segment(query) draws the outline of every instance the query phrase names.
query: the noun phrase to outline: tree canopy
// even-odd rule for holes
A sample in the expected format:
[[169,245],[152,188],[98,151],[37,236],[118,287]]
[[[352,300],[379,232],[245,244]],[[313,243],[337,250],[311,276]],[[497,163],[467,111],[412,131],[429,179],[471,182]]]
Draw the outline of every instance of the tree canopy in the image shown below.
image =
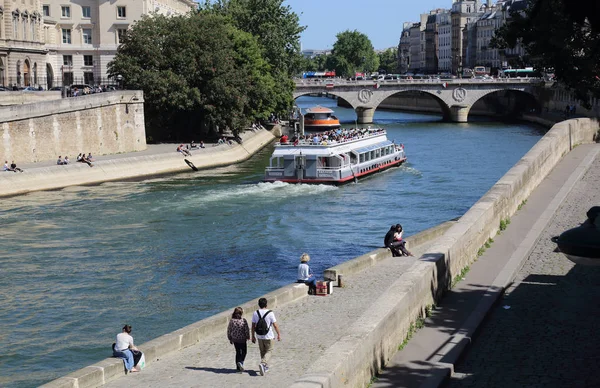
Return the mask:
[[589,7],[576,2],[568,2],[564,0],[531,0],[524,12],[512,12],[510,22],[497,30],[491,45],[500,48],[515,47],[520,41],[528,54],[528,61],[539,69],[552,69],[558,81],[574,91],[575,95],[585,106],[589,107],[590,97],[600,98],[600,29],[598,25],[598,2],[590,0],[584,2],[591,3]]
[[379,70],[384,70],[388,74],[392,73],[396,73],[398,69],[398,65],[397,50],[392,48],[390,48],[378,54],[379,60]]
[[201,7],[201,12],[226,16],[237,29],[253,34],[261,47],[264,58],[270,66],[270,74],[278,85],[277,90],[272,91],[276,104],[274,110],[278,112],[285,112],[292,104],[292,96],[295,86],[291,78],[301,71],[304,63],[300,51],[300,35],[305,28],[299,25],[299,16],[292,11],[290,6],[283,6],[283,0],[218,0],[214,1],[206,0]]
[[238,30],[222,16],[199,13],[187,16],[168,17],[157,15],[142,18],[124,37],[115,57],[109,64],[109,76],[121,75],[127,88],[143,89],[146,103],[145,107],[148,136],[154,140],[175,139],[201,132],[201,127],[237,130],[255,119],[265,117],[274,109],[276,103],[270,93],[277,88],[271,75],[268,63],[263,59],[258,41],[251,34]]
[[335,70],[337,75],[348,77],[353,77],[356,72],[368,72],[377,71],[379,67],[379,59],[374,50],[371,41],[366,35],[355,30],[351,31],[347,30],[336,35],[337,39],[333,46],[332,54],[328,56],[326,68]]

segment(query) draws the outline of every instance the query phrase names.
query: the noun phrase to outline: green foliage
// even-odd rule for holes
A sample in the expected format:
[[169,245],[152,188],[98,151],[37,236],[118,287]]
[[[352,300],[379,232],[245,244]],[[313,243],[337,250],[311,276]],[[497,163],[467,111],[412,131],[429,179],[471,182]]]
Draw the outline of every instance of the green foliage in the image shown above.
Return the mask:
[[177,139],[185,136],[189,137],[199,133],[202,127],[238,130],[257,118],[267,117],[278,101],[271,94],[276,88],[275,80],[269,75],[269,66],[262,56],[260,47],[253,36],[237,29],[222,16],[197,13],[189,16],[168,17],[157,15],[141,18],[126,35],[113,61],[109,62],[109,76],[122,75],[126,87],[144,90],[147,134],[157,140]]
[[[500,48],[514,47],[518,42],[522,43],[529,56],[523,60],[539,69],[552,69],[558,81],[571,89],[584,106],[589,108],[591,97],[600,98],[600,30],[598,23],[597,2],[585,1],[592,5],[586,6],[577,2],[568,2],[564,0],[531,0],[526,10],[522,13],[511,13],[511,22],[498,29],[490,45]],[[589,21],[596,22],[595,27]]]
[[527,200],[523,200],[518,206],[518,209],[516,210],[521,210],[523,206],[527,203]]
[[337,40],[334,44],[332,54],[328,56],[326,64],[327,68],[336,71],[336,75],[346,77],[350,77],[354,76],[356,72],[368,72],[377,71],[379,67],[379,59],[374,50],[370,40],[366,35],[355,30],[351,31],[347,30],[336,35]]
[[485,250],[485,247],[480,247],[478,250],[477,255],[478,257],[482,256],[485,252],[486,248]]
[[501,218],[499,227],[500,231],[504,231],[510,223],[510,218],[505,218],[507,219],[502,219]]
[[461,270],[461,273],[456,276],[452,281],[451,286],[450,288],[454,288],[456,284],[464,278],[470,270],[470,268],[471,267],[467,266]]
[[404,340],[398,347],[399,352],[407,345],[409,341],[416,332],[418,330],[424,327],[426,318],[431,316],[433,309],[434,305],[427,305],[424,310],[424,315],[417,318],[415,322],[410,324],[409,329],[406,336]]
[[396,73],[398,68],[397,50],[390,48],[378,54],[379,62],[379,70],[384,70],[387,74]]
[[290,6],[283,6],[283,0],[218,0],[214,2],[206,1],[201,7],[201,13],[210,13],[225,16],[239,29],[253,35],[261,48],[263,57],[269,65],[269,71],[278,88],[270,90],[271,97],[275,103],[274,111],[280,113],[287,112],[293,103],[292,95],[295,86],[291,78],[303,70],[304,61],[300,53],[300,35],[305,28],[299,25],[299,17],[292,11]]

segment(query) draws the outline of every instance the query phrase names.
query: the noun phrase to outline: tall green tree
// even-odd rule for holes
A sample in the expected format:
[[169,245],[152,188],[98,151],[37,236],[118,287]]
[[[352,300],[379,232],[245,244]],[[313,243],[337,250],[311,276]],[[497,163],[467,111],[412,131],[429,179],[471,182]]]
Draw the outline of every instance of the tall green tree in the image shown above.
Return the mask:
[[594,23],[598,23],[598,1],[590,8],[577,3],[560,0],[530,0],[525,10],[521,12],[512,12],[510,22],[496,31],[496,35],[492,41],[492,45],[499,48],[515,47],[520,41],[528,53],[528,60],[538,69],[553,69],[557,80],[572,90],[583,105],[589,107],[590,97],[600,98],[600,28]]
[[336,35],[337,39],[333,46],[332,54],[328,58],[327,63],[327,67],[336,70],[336,74],[347,77],[352,77],[357,72],[368,72],[377,71],[379,67],[379,59],[373,48],[370,40],[366,35],[355,30],[353,31],[347,30]]
[[153,140],[179,139],[203,132],[203,128],[239,130],[256,118],[265,117],[275,106],[271,94],[276,88],[275,82],[270,75],[269,66],[263,58],[259,44],[253,36],[236,28],[225,18],[219,15],[198,13],[193,15],[173,17],[155,16],[141,18],[126,34],[113,61],[109,63],[109,76],[122,76],[126,87],[144,90],[147,133]]
[[305,28],[300,26],[298,15],[293,12],[290,6],[283,6],[284,0],[219,0],[213,1],[207,0],[200,8],[202,12],[216,13],[227,17],[239,29],[253,35],[261,46],[264,58],[270,66],[270,74],[279,86],[273,97],[276,103],[276,111],[282,113],[288,111],[293,101],[292,96],[295,86],[291,78],[301,72],[304,62],[300,52],[300,35]]
[[378,54],[379,60],[379,70],[384,70],[388,74],[392,73],[396,73],[398,69],[398,65],[397,50],[392,48],[390,48]]

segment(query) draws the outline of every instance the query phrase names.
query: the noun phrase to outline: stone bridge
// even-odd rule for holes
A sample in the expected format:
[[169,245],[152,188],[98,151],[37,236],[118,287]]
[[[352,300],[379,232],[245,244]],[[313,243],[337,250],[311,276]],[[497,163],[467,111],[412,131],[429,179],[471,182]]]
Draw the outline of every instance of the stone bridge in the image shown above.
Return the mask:
[[343,99],[349,103],[355,110],[357,114],[357,122],[363,124],[372,123],[374,113],[379,104],[389,97],[399,93],[412,91],[429,94],[439,103],[445,120],[456,122],[467,122],[469,112],[472,106],[480,99],[489,94],[500,91],[510,90],[529,94],[537,99],[535,89],[545,85],[545,80],[538,78],[506,78],[504,79],[465,79],[441,80],[435,79],[413,80],[369,81],[349,81],[337,79],[327,80],[304,79],[296,81],[296,88],[293,95],[295,99],[304,95],[325,92]]

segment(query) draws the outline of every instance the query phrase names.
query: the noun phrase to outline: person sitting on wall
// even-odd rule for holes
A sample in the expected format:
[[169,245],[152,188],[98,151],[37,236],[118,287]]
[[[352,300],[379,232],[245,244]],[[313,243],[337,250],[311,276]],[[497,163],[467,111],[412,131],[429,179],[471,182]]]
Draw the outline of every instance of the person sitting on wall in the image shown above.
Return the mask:
[[92,152],[88,153],[87,159],[89,162],[93,162],[94,160],[91,153]]
[[394,241],[392,244],[392,246],[396,247],[401,251],[403,255],[408,256],[414,256],[411,252],[407,250],[405,246],[406,242],[402,237],[403,233],[403,229],[401,225],[397,223],[396,227],[396,231],[394,235]]
[[57,162],[57,165],[63,165],[64,163],[62,159],[62,156],[59,155]]
[[12,170],[9,166],[7,161],[6,160],[3,168],[3,171],[12,172],[14,172],[14,170]]
[[177,152],[181,153],[185,156],[191,156],[191,153],[183,147],[183,144],[180,144],[177,148]]
[[198,147],[194,141],[195,140],[192,140],[189,145],[189,149],[197,149]]
[[398,257],[403,255],[402,254],[397,247],[393,245],[394,240],[394,236],[396,232],[396,225],[392,225],[390,229],[386,234],[384,238],[384,245],[387,249],[388,247],[392,253],[393,258],[394,257]]
[[80,153],[77,158],[77,162],[79,162],[88,164],[88,166],[93,167],[93,165],[86,157],[84,153]]
[[205,145],[203,141],[200,141],[199,148],[205,148]]
[[13,160],[10,166],[11,170],[11,171],[18,172],[23,172],[23,170],[17,167],[16,163]]
[[298,274],[297,283],[303,283],[309,286],[308,294],[312,295],[316,294],[316,283],[317,281],[315,277],[311,272],[309,267],[307,263],[310,261],[310,256],[306,253],[301,254],[300,263],[298,267]]
[[67,157],[69,156],[65,156],[63,163],[63,165],[68,165],[70,162],[69,158]]

